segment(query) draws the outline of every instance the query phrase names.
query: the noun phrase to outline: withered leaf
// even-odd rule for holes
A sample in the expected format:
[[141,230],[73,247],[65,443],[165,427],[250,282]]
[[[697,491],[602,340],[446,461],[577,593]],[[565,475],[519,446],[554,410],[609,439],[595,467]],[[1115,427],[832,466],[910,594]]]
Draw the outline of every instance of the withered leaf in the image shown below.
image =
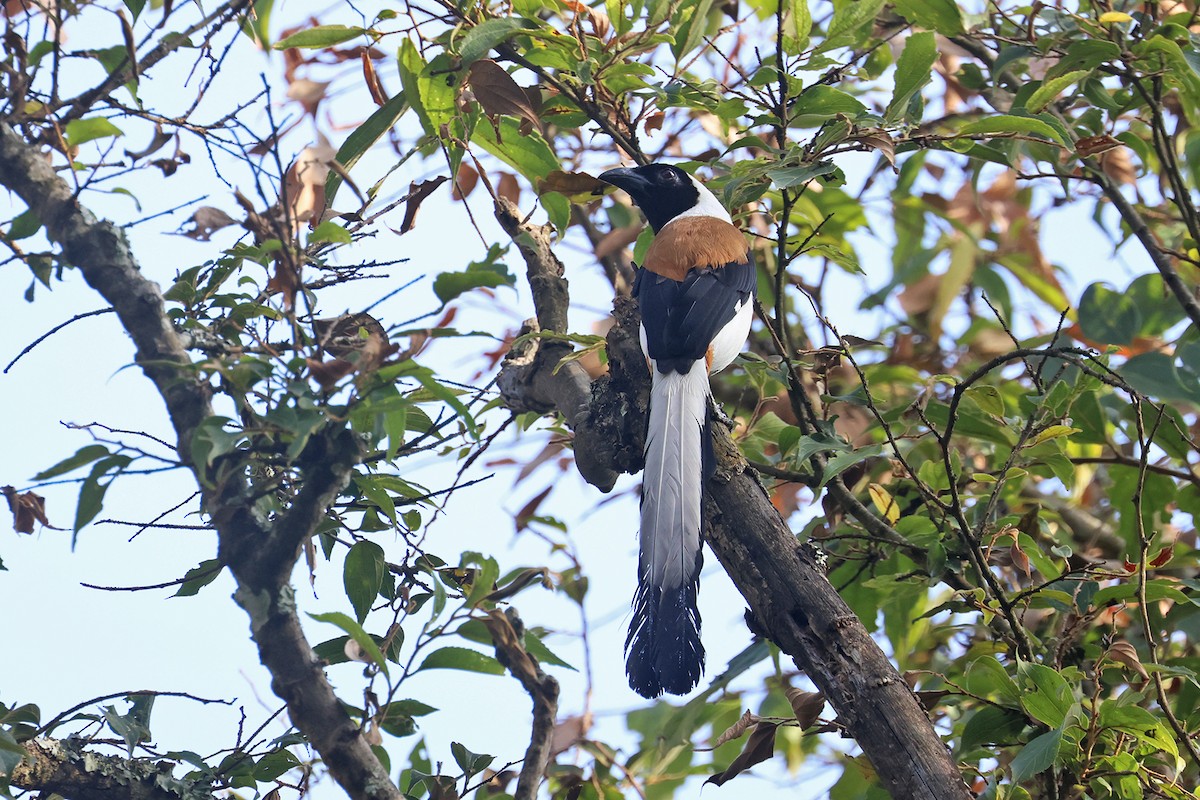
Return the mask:
[[541,121],[536,110],[531,104],[529,95],[521,88],[503,67],[491,60],[475,61],[470,69],[467,81],[477,101],[488,116],[505,115],[516,117],[526,121],[537,130],[541,130]]
[[496,188],[497,194],[515,205],[519,205],[521,191],[520,186],[515,175],[504,171],[500,176]]
[[1105,654],[1106,659],[1126,665],[1132,669],[1145,679],[1149,679],[1149,675],[1140,660],[1135,647],[1130,643],[1123,641],[1118,641],[1111,644]]
[[715,749],[730,741],[740,738],[749,728],[758,722],[760,718],[747,709],[740,718],[732,725],[720,734],[713,742],[711,748],[695,748],[701,750]]
[[161,124],[156,124],[155,132],[149,143],[143,150],[135,152],[128,150],[124,151],[127,158],[135,160],[144,158],[154,153],[166,145],[171,140],[172,135],[163,131]]
[[448,176],[439,176],[431,180],[411,184],[407,199],[405,213],[399,233],[403,234],[414,228],[416,215],[421,203],[435,190],[443,183],[449,180]]
[[806,729],[816,722],[825,704],[825,698],[822,692],[811,692],[786,685],[784,692],[792,708],[801,729]]
[[460,201],[468,197],[477,185],[479,178],[479,173],[470,165],[464,162],[460,164],[452,190],[452,199],[456,201]]
[[182,235],[200,241],[209,241],[212,233],[237,222],[220,208],[204,206],[197,209],[178,231]]
[[312,228],[322,219],[326,205],[325,198],[325,187],[330,169],[329,164],[336,159],[336,151],[322,134],[317,143],[302,150],[285,175],[285,187],[286,195],[291,205],[294,222],[309,222]]
[[61,530],[49,524],[45,511],[45,499],[31,491],[19,493],[11,486],[3,486],[0,490],[6,498],[14,519],[14,530],[19,533],[33,534],[35,521],[45,527],[54,530]]
[[300,103],[308,114],[315,115],[320,102],[325,98],[329,82],[322,82],[304,78],[294,80],[290,83],[286,92],[287,97]]
[[364,48],[361,52],[361,60],[364,79],[373,101],[376,105],[381,107],[387,103],[388,97],[374,68],[371,53]]
[[647,116],[643,124],[644,131],[649,134],[654,131],[661,130],[665,119],[665,114],[662,112],[656,112]]
[[320,385],[323,390],[329,390],[344,378],[355,371],[355,364],[343,359],[335,359],[325,362],[316,359],[308,358],[306,364],[313,379]]
[[566,0],[566,6],[579,15],[586,15],[588,19],[594,35],[600,39],[605,39],[612,30],[611,20],[605,12],[587,5],[579,0]]
[[537,184],[539,194],[554,192],[569,196],[585,195],[589,197],[606,189],[608,185],[586,172],[567,172],[560,170],[553,170]]
[[1108,134],[1099,135],[1080,138],[1075,144],[1076,151],[1079,156],[1084,158],[1124,146],[1121,141]]
[[868,129],[848,137],[852,141],[856,141],[879,152],[888,162],[891,167],[895,170],[895,145],[890,135],[884,129]]
[[751,731],[744,749],[730,764],[728,768],[708,778],[704,784],[711,783],[720,786],[755,765],[771,758],[774,752],[775,735],[780,723],[759,720]]

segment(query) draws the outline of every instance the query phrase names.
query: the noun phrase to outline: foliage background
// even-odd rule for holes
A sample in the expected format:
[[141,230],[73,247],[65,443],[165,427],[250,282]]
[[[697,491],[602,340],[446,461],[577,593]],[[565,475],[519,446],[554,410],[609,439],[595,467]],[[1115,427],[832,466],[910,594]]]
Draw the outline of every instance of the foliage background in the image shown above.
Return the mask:
[[[899,448],[914,467],[914,477],[883,459],[864,462],[876,433],[867,433],[869,416],[855,396],[853,371],[837,366],[824,375],[816,346],[834,341],[812,318],[810,303],[798,294],[774,305],[774,318],[788,321],[803,379],[788,387],[788,377],[769,361],[773,344],[761,333],[755,352],[769,359],[749,362],[721,398],[737,407],[746,425],[737,432],[746,454],[777,472],[803,478],[827,466],[795,456],[802,444],[820,437],[790,420],[781,401],[792,388],[792,399],[824,393],[818,418],[838,414],[843,432],[859,449],[843,460],[845,482],[912,546],[898,551],[862,535],[862,520],[846,518],[826,500],[827,521],[809,524],[810,513],[792,516],[793,527],[818,535],[829,554],[832,580],[904,669],[919,671],[916,682],[937,695],[938,729],[955,743],[955,755],[978,770],[977,787],[998,796],[1071,796],[1078,784],[1093,796],[1181,795],[1194,781],[1195,765],[1171,757],[1188,749],[1161,707],[1151,681],[1165,675],[1175,711],[1188,729],[1195,708],[1190,637],[1193,543],[1190,510],[1194,446],[1185,437],[1153,447],[1135,446],[1139,436],[1166,436],[1160,417],[1144,417],[1140,434],[1131,415],[1154,404],[1129,405],[1129,393],[1111,393],[1068,370],[1056,388],[1032,389],[1020,383],[1019,370],[988,375],[986,391],[973,392],[953,448],[933,446],[923,427],[940,427],[919,413],[939,407],[939,374],[962,376],[983,361],[1013,346],[981,300],[985,291],[1028,347],[1043,347],[1053,339],[1054,319],[1069,306],[1066,335],[1091,348],[1114,347],[1112,364],[1150,400],[1185,412],[1180,429],[1187,431],[1198,389],[1182,313],[1144,278],[1129,290],[1132,277],[1149,271],[1143,253],[1128,245],[1118,251],[1130,265],[1100,263],[1107,258],[1097,231],[1084,218],[1106,184],[1139,204],[1153,223],[1159,247],[1151,249],[1178,259],[1175,267],[1191,282],[1196,234],[1190,231],[1190,193],[1196,178],[1164,155],[1187,155],[1194,142],[1188,123],[1197,97],[1190,53],[1192,10],[1164,4],[1116,9],[1100,5],[1061,8],[986,7],[987,14],[962,19],[950,4],[886,10],[880,3],[791,4],[782,18],[787,26],[799,21],[807,9],[817,43],[822,33],[843,31],[828,56],[795,46],[809,66],[804,77],[830,76],[837,88],[800,92],[814,85],[798,76],[790,113],[802,146],[822,137],[848,178],[846,190],[831,182],[799,188],[816,174],[828,177],[832,166],[810,148],[772,149],[770,109],[758,109],[758,138],[713,171],[731,200],[760,204],[746,224],[771,237],[770,215],[797,208],[786,251],[799,245],[818,245],[792,265],[791,279],[808,288],[839,331],[886,344],[886,356],[867,341],[849,348],[867,364],[883,417],[913,436]],[[72,642],[108,629],[107,621],[124,613],[135,619],[144,649],[113,635],[78,642],[82,651],[140,653],[132,660],[150,677],[173,673],[179,662],[208,663],[210,673],[227,672],[231,663],[252,663],[242,635],[212,643],[205,632],[214,628],[242,634],[245,619],[237,612],[216,623],[208,611],[190,624],[176,610],[192,600],[147,602],[136,595],[126,612],[111,595],[69,594],[65,585],[40,579],[14,595],[34,597],[40,592],[81,611],[82,633],[64,636],[60,624],[41,629]],[[127,430],[146,430],[169,439],[146,418],[156,414],[126,401],[145,390],[138,371],[120,368],[130,361],[122,343],[115,341],[99,353],[92,342],[56,337],[29,356],[56,366],[22,394],[35,402],[10,415],[21,429],[44,431],[37,419],[80,420],[81,398],[88,416]],[[593,591],[589,595],[589,616],[610,619],[623,606],[633,579],[596,554],[612,551],[613,532],[627,532],[621,553],[633,561],[630,502],[604,507],[586,521],[574,522],[571,514],[595,501],[579,491],[573,470],[560,459],[515,485],[518,498],[501,504],[519,516],[526,501],[554,483],[555,489],[535,510],[548,518],[532,521],[536,531],[577,548]],[[49,571],[62,580],[87,563],[88,580],[115,585],[153,582],[177,575],[211,554],[211,542],[183,555],[204,534],[155,533],[175,537],[164,559],[160,542],[148,533],[126,546],[121,533],[101,533],[103,525],[81,531],[77,555],[66,559],[65,535],[45,531],[37,539],[13,538],[3,554],[14,575],[37,578]],[[669,156],[703,154],[702,147],[726,138],[743,111],[728,96],[672,87],[651,70],[640,77],[608,77],[600,86],[626,86],[675,109],[667,123],[679,122],[682,132]],[[450,244],[468,243],[462,205],[439,205],[436,196],[422,210],[415,230],[393,240],[391,232],[379,231],[384,256],[405,255],[414,259],[395,271],[408,274],[453,272],[482,255],[472,241],[467,252],[450,251]],[[771,41],[772,9],[748,3],[740,28],[721,34],[721,26],[729,22],[712,4],[673,5],[663,22],[686,52],[704,46],[697,19],[727,57],[732,53],[757,69],[750,83],[768,87],[779,75],[757,61],[749,43]],[[277,164],[282,169],[315,129],[331,132],[362,117],[366,105],[353,64],[303,68],[322,79],[334,77],[310,120],[279,93],[255,121],[264,130],[287,115],[298,121]],[[456,730],[463,720],[512,719],[514,729],[525,729],[520,709],[526,702],[514,681],[474,676],[406,684],[416,696],[444,707]],[[470,487],[457,492],[446,516],[433,529],[452,566],[460,551],[500,552],[501,571],[545,558],[542,542],[508,552],[508,520],[490,514],[462,517],[461,505],[484,505],[475,500],[491,487]],[[655,794],[675,787],[675,772],[694,759],[701,775],[714,771],[703,756],[648,741],[645,754],[622,764],[630,772],[591,762],[600,745],[587,745],[577,759],[589,781],[584,791],[603,792],[633,779]],[[518,280],[515,295],[506,288],[463,296],[458,327],[510,331],[529,312],[528,298]],[[736,683],[732,694],[715,707],[717,732],[747,707],[774,717],[792,715],[766,662]],[[131,234],[150,277],[167,285],[177,268],[211,257],[212,250],[179,238],[164,250],[159,233]],[[728,591],[714,591],[712,569],[705,579],[706,640],[710,643],[714,668],[749,640],[730,620]],[[608,142],[570,132],[586,120],[570,114],[557,118],[557,156],[577,168],[601,166],[616,160]],[[106,500],[104,515],[145,520],[146,495],[183,497],[191,490],[123,477]],[[480,341],[492,349],[493,340],[436,341],[429,352],[441,379],[470,382],[479,366]],[[604,311],[605,285],[587,253],[571,266],[575,298],[592,308],[577,309],[569,330],[586,334],[592,321],[588,311]],[[792,765],[808,757],[809,768],[845,749],[834,737],[801,736],[794,728],[781,728],[776,744]],[[399,83],[421,100],[426,120],[411,113],[401,121],[399,138],[410,143],[428,122],[440,74],[384,76],[385,86]],[[191,197],[161,190],[183,180],[161,182],[151,169],[120,180],[146,206],[142,214],[169,208]],[[312,612],[353,611],[341,590],[342,566],[336,561],[319,569],[316,597],[301,600]],[[598,690],[612,692],[620,625],[601,625],[592,644]],[[664,706],[627,718],[634,729],[709,736],[708,719],[670,718]],[[602,52],[606,36],[597,6],[559,8],[555,19],[572,26],[580,41]],[[230,97],[258,91],[231,60],[218,73],[205,102],[227,110]],[[40,433],[33,443],[10,433],[8,452],[37,453],[41,469],[79,446],[77,431],[60,447]],[[938,489],[948,462],[966,499],[960,520],[932,500],[921,506],[922,485]],[[389,324],[435,307],[423,284],[398,294],[380,313]],[[38,313],[31,321],[7,315],[5,341],[25,342],[49,326],[43,287],[36,287]],[[538,596],[536,615],[517,602],[531,625],[569,626],[571,600]],[[1078,540],[1068,517],[1073,507],[1092,513],[1104,524],[1108,550]],[[148,107],[176,102],[177,74],[145,79],[139,93]],[[421,466],[422,483],[440,487],[451,479],[450,459],[470,451],[405,463],[406,470]],[[946,39],[912,32],[902,19],[986,48],[948,59]],[[427,159],[408,162],[402,182],[446,172],[435,146]],[[500,440],[516,464],[534,459],[541,448],[541,437]],[[839,777],[837,768],[826,774],[844,797],[867,791],[865,776],[853,768]],[[497,47],[519,46],[512,27],[490,26],[505,35],[475,36],[476,58]],[[333,667],[332,673],[347,702],[362,691],[357,666]],[[849,207],[865,182],[872,188],[861,197],[870,232],[846,230]],[[364,306],[359,294],[337,289],[322,305],[331,314]],[[431,740],[435,759],[455,762],[449,743],[458,731],[438,737],[432,717],[424,730]],[[115,42],[119,17],[91,8],[101,42]],[[84,298],[77,304],[68,282],[54,284],[53,302],[75,312],[91,308]],[[240,187],[253,172],[236,161],[218,162],[217,174]],[[17,258],[2,273],[14,300],[29,281]],[[619,228],[634,220],[611,210],[612,202],[591,206],[602,226]],[[811,492],[777,490],[775,500],[786,511],[811,503]],[[118,220],[136,218],[127,196],[104,199],[105,212]],[[1025,173],[1058,173],[1067,179],[1013,182],[1000,165],[1010,163]],[[700,77],[722,73],[724,59],[709,52],[693,65]],[[511,160],[526,152],[514,117],[498,123],[507,126]],[[386,739],[394,767],[401,767],[414,740]],[[1112,242],[1121,242],[1123,234],[1111,209],[1096,212]],[[449,682],[472,710],[455,715],[442,700]],[[475,208],[486,241],[503,241],[486,208]],[[100,679],[94,692],[79,687],[79,698],[136,688]],[[374,177],[395,154],[378,155],[355,169]],[[235,769],[220,778],[269,791],[271,780],[255,782]],[[228,689],[199,680],[186,691],[202,696],[227,694]],[[106,720],[108,738],[124,738],[130,731],[122,717]],[[515,161],[526,182],[548,177],[541,166]],[[879,151],[897,145],[899,177],[893,178]],[[988,588],[972,573],[971,559],[990,560]],[[543,195],[552,217],[564,221],[562,195]],[[1002,428],[1033,442],[1008,461],[1014,437],[995,433]],[[505,682],[513,707],[498,710],[494,686]],[[867,297],[867,315],[854,314],[839,301]],[[1147,497],[1145,515],[1130,513],[1139,482]],[[714,756],[718,767],[728,764],[741,742],[727,745]],[[669,72],[674,68],[664,40],[653,63]],[[565,698],[581,695],[579,680],[563,672]],[[548,637],[552,649],[578,652],[567,636]],[[223,599],[232,592],[224,578],[203,592]],[[972,515],[995,492],[1001,501],[978,521]],[[442,43],[461,56],[470,41],[451,36]],[[1170,630],[1171,640],[1149,645],[1145,631]],[[552,789],[565,795],[579,785],[559,775]],[[71,508],[71,501],[46,491],[52,510]],[[42,711],[75,703],[52,693]],[[85,320],[70,331],[111,324],[111,318]],[[769,275],[774,263],[769,242],[759,252]],[[1098,591],[1120,605],[1116,610],[1093,604]],[[932,624],[911,622],[943,602]],[[51,571],[33,565],[53,546]],[[558,533],[551,516],[567,518],[569,537]],[[110,409],[97,404],[96,386],[115,401]],[[448,572],[439,572],[433,584],[455,589]],[[1114,292],[1090,287],[1095,279],[1111,278]],[[52,686],[75,680],[75,669],[54,677]],[[1155,605],[1136,603],[1138,592],[1154,592]],[[598,726],[596,738],[621,740],[621,735]],[[227,191],[221,202],[232,215],[240,213]],[[515,274],[520,265],[514,249],[504,260]],[[569,595],[571,577],[555,577],[560,591]],[[10,222],[8,237],[19,242],[20,220]],[[1013,599],[1031,606],[1019,613],[1006,610]],[[485,138],[489,124],[468,106]],[[443,133],[453,159],[454,125]],[[28,641],[31,651],[53,651],[55,646]],[[1017,665],[1014,652],[1045,666]],[[312,623],[305,625],[315,642],[325,635]],[[493,429],[503,417],[502,412],[483,417]],[[851,253],[866,277],[852,276]],[[820,224],[828,208],[839,208],[832,221]],[[987,627],[998,610],[1005,626]],[[553,569],[564,568],[561,554],[550,558]],[[1126,465],[1095,463],[1095,459],[1125,460]],[[229,713],[207,707],[198,712],[215,716]],[[9,696],[7,677],[5,703],[33,698]],[[471,749],[495,751],[459,737]],[[459,531],[475,529],[479,544]],[[364,246],[353,261],[372,257]],[[1061,269],[1076,267],[1075,283]],[[286,85],[300,94],[295,74]],[[1010,471],[1000,492],[996,478]],[[537,19],[536,9],[514,7]],[[303,566],[294,581],[304,588]],[[618,6],[606,8],[610,25]],[[1131,90],[1145,86],[1148,100]]]

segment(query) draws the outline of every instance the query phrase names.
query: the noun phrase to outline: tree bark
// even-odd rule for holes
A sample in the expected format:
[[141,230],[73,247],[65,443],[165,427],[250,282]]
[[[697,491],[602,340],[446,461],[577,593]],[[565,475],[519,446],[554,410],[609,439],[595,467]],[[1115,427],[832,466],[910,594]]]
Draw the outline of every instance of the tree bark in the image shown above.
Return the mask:
[[23,743],[25,758],[7,778],[13,786],[47,796],[57,794],[69,800],[211,800],[215,797],[208,783],[187,783],[172,776],[173,762],[164,760],[151,762],[144,759],[130,759],[98,754],[86,750],[79,741],[38,738]]

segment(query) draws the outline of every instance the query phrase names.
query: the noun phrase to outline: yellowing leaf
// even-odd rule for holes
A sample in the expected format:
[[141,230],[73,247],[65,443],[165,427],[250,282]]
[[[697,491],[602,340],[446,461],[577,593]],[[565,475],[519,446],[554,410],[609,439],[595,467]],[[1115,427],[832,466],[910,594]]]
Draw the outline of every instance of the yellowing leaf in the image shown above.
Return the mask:
[[1048,427],[1036,435],[1030,442],[1030,446],[1034,446],[1049,440],[1066,436],[1080,431],[1080,429],[1071,426],[1063,425],[1053,425]]
[[1133,18],[1128,13],[1113,11],[1103,13],[1099,18],[1099,22],[1103,24],[1109,24],[1126,22],[1130,22]]
[[899,520],[900,512],[895,500],[885,488],[879,484],[873,483],[868,486],[869,494],[876,508],[889,524],[894,524]]

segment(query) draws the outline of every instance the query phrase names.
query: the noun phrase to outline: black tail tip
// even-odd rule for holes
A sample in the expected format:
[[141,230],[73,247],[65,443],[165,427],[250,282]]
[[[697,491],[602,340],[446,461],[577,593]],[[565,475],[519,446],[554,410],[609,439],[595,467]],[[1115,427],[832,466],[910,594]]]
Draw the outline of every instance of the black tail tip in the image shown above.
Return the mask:
[[663,694],[686,695],[698,685],[704,671],[705,653],[700,637],[700,619],[695,603],[695,587],[689,586],[677,590],[663,592],[655,588],[635,600],[635,613],[626,644],[626,672],[631,689],[643,697],[653,699]]

